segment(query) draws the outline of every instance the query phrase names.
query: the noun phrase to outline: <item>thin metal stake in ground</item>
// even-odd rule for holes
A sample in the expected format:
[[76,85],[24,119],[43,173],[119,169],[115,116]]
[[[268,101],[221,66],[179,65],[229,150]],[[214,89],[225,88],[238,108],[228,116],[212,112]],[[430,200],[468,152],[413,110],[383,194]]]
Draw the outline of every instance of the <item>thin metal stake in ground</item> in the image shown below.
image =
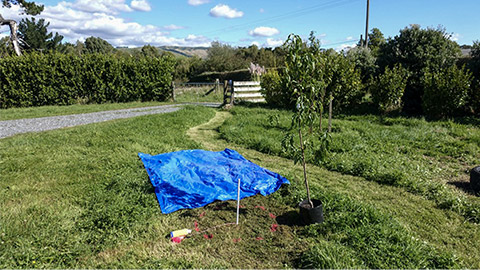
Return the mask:
[[237,212],[236,223],[238,226],[239,222],[239,213],[240,203],[239,205],[240,201],[240,177],[238,180],[238,187],[237,202]]

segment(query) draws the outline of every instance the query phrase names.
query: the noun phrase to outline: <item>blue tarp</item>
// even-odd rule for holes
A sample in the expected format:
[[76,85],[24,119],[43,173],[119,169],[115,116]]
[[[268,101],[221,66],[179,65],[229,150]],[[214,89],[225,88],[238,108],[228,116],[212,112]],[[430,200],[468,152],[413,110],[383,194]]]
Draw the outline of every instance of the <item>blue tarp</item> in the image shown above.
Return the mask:
[[237,152],[226,148],[224,151],[216,152],[201,150],[186,150],[156,155],[154,156],[142,153],[138,154],[145,167],[155,191],[162,213],[167,214],[181,209],[202,207],[216,200],[237,200],[238,179],[241,179],[241,198],[252,196],[259,193],[265,196],[274,192],[280,188],[282,184],[289,184],[288,180],[282,176],[261,167],[246,159]]

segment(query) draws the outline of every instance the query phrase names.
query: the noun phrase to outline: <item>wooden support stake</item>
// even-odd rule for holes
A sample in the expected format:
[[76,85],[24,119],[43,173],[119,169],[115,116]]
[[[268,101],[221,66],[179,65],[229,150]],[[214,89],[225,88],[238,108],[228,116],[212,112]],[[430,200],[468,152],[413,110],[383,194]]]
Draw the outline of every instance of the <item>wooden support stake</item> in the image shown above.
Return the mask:
[[328,133],[331,133],[332,123],[332,115],[333,107],[332,109],[333,105],[333,97],[331,93],[330,98],[329,107],[328,124]]

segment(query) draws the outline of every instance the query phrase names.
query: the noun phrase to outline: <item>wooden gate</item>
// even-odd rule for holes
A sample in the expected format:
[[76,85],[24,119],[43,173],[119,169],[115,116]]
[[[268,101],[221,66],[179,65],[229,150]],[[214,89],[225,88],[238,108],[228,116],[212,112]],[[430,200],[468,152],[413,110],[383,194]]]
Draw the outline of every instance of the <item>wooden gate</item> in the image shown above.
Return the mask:
[[265,102],[265,99],[261,92],[260,82],[256,81],[234,81],[229,84],[225,82],[224,89],[224,103],[227,104],[227,99],[230,98],[230,104],[234,105],[234,102],[242,101],[255,102]]

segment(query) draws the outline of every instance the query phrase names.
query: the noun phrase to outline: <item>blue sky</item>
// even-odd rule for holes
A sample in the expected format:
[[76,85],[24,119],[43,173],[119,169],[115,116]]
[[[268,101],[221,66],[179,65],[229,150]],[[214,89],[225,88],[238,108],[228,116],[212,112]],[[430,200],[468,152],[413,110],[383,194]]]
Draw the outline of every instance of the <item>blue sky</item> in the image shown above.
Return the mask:
[[[366,0],[244,0],[240,1],[228,0],[71,0],[40,0],[47,7],[40,16],[50,22],[49,30],[61,33],[67,41],[74,42],[92,36],[98,36],[105,39],[115,46],[127,46],[132,47],[146,45],[208,46],[212,41],[218,41],[235,46],[248,46],[252,44],[271,47],[280,45],[291,32],[307,37],[312,29],[321,41],[322,47],[339,49],[354,45],[365,30]],[[480,0],[370,0],[370,19],[369,28],[378,27],[387,37],[397,35],[399,30],[411,24],[419,24],[423,27],[436,27],[442,24],[459,44],[472,44],[473,40],[480,39],[480,17],[478,13],[480,6]],[[14,7],[10,9],[3,8],[0,12],[5,18],[21,19],[18,8]],[[8,34],[8,29],[4,26],[1,33]]]

